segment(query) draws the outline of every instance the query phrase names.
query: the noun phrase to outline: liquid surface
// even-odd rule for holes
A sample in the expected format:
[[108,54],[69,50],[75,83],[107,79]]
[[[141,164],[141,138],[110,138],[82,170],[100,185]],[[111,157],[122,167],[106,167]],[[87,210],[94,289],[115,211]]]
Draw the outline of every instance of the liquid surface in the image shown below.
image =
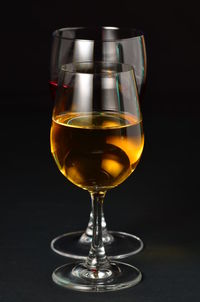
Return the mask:
[[101,113],[98,112],[94,113],[71,113],[59,115],[53,118],[51,130],[51,151],[59,169],[63,173],[66,178],[76,185],[84,189],[91,191],[106,190],[115,187],[125,180],[133,171],[136,167],[142,153],[144,143],[144,139],[142,126],[142,122],[137,120],[134,116],[128,114],[106,113],[108,112]]

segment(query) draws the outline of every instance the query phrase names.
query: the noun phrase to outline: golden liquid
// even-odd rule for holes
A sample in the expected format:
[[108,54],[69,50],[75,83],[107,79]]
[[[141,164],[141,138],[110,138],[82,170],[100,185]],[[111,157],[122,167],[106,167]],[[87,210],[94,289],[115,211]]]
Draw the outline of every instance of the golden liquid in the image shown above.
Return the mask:
[[115,187],[124,181],[132,172],[136,167],[142,153],[144,142],[143,130],[141,121],[138,121],[136,117],[128,114],[105,113],[97,112],[95,113],[78,113],[72,114],[67,113],[56,116],[52,119],[51,136],[51,151],[59,169],[63,173],[66,178],[76,185],[84,189],[91,191],[106,190]]

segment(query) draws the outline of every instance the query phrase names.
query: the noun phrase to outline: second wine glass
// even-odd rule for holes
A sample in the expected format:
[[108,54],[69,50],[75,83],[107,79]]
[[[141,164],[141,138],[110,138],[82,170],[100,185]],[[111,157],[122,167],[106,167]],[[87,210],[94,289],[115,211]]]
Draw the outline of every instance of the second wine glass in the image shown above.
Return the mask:
[[[142,100],[146,78],[146,70],[147,68],[145,43],[143,33],[139,30],[128,28],[106,27],[78,27],[74,28],[64,28],[54,31],[53,36],[51,56],[50,75],[50,89],[54,100],[56,94],[59,70],[64,64],[73,62],[86,61],[100,61],[122,63],[130,64],[134,69],[138,92],[141,101]],[[85,259],[88,253],[92,238],[93,226],[93,214],[91,211],[89,222],[85,231],[69,232],[55,238],[51,243],[51,248],[57,253],[63,256],[67,256],[71,258],[80,259]],[[124,232],[114,231],[107,231],[107,225],[102,212],[102,225],[103,239],[107,254],[110,258],[117,259],[121,259],[137,253],[143,249],[143,242],[138,236]],[[64,89],[68,89],[67,85]]]

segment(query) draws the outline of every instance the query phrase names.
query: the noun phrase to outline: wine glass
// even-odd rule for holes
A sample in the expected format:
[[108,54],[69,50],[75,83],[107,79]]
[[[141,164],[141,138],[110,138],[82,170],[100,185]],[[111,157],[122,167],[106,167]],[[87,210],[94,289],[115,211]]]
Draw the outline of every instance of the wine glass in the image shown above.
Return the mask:
[[106,256],[102,235],[102,211],[103,203],[106,192],[122,183],[135,169],[140,159],[143,150],[144,140],[142,121],[134,72],[132,67],[123,63],[96,62],[83,62],[67,64],[61,67],[57,93],[53,113],[50,139],[51,143],[51,152],[60,171],[67,179],[77,186],[89,192],[92,200],[93,227],[91,247],[87,259],[81,262],[66,264],[56,269],[52,276],[54,281],[58,284],[71,289],[83,291],[110,291],[123,289],[137,284],[141,279],[141,272],[133,266],[120,262],[111,262]]
[[[81,61],[92,61],[96,60],[111,62],[127,63],[133,66],[135,72],[137,87],[141,101],[143,95],[146,78],[146,54],[144,37],[141,31],[131,29],[112,27],[96,27],[92,28],[78,27],[76,28],[65,28],[54,31],[53,35],[50,72],[50,87],[53,100],[55,99],[59,71],[62,65],[66,63]],[[70,232],[57,237],[51,242],[51,248],[57,253],[61,255],[77,259],[83,259],[87,256],[92,239],[93,225],[93,215],[91,211],[89,222],[85,232],[83,231]],[[107,254],[110,258],[119,259],[132,255],[143,249],[143,241],[137,236],[123,232],[111,231],[108,232],[103,212],[102,215],[102,227],[103,239]]]

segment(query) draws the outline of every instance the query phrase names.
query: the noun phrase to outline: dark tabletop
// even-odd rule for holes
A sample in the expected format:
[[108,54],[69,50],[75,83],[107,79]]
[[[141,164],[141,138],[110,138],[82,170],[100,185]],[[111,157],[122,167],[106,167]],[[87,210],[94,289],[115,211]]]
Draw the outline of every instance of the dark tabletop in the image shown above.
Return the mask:
[[[173,114],[166,111],[150,110],[144,114],[145,146],[142,158],[136,170],[123,184],[107,193],[105,204],[105,214],[109,229],[129,232],[141,236],[146,246],[141,253],[123,260],[140,268],[143,274],[143,279],[141,283],[132,288],[116,292],[92,294],[76,292],[62,288],[54,284],[51,278],[52,271],[57,267],[72,260],[56,255],[50,248],[50,241],[56,236],[65,232],[84,229],[87,223],[90,209],[89,194],[68,182],[58,170],[50,154],[49,141],[49,132],[51,120],[51,112],[45,105],[38,109],[32,97],[31,102],[27,100],[21,100],[21,105],[17,106],[18,101],[2,105],[0,138],[1,142],[1,190],[0,235],[0,302],[87,301],[108,301],[163,302],[200,301],[199,285],[200,275],[199,213],[198,208],[199,198],[197,194],[199,187],[198,167],[199,147],[198,117],[195,112],[189,114],[185,111]],[[47,103],[47,96],[44,103]]]

